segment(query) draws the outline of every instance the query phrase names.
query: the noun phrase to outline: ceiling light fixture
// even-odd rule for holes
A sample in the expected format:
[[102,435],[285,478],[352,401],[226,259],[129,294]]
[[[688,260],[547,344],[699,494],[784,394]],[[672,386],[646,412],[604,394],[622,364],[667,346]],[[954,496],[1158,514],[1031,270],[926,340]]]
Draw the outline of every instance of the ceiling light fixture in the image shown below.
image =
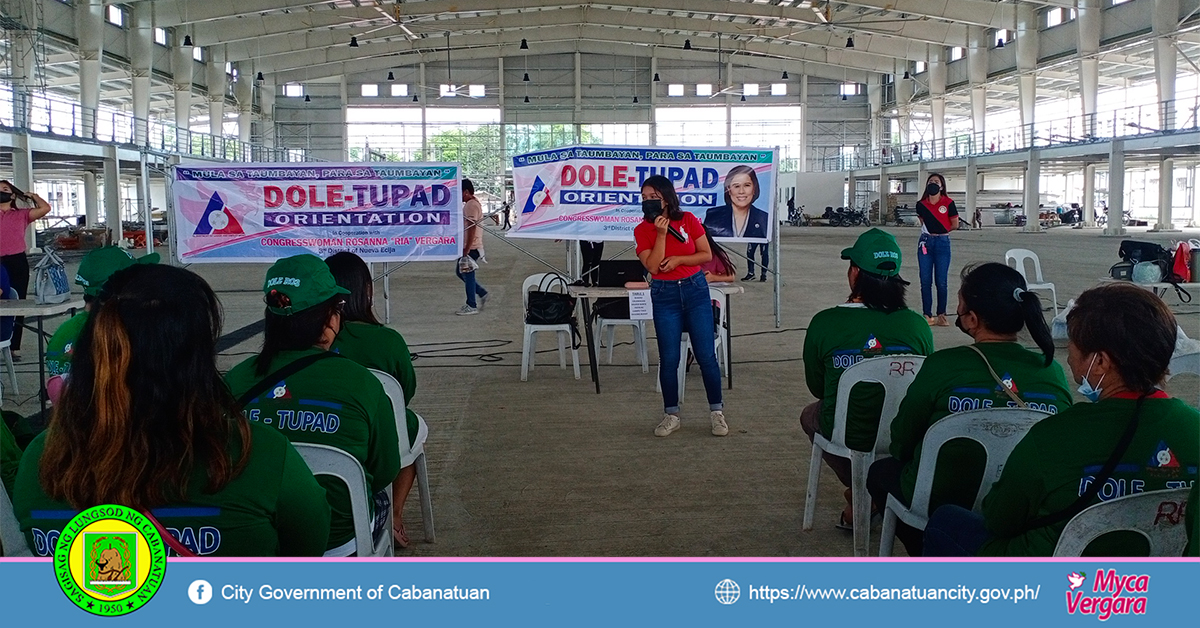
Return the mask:
[[358,41],[356,36],[352,36],[350,40],[349,47],[356,48],[360,47],[359,46]]
[[692,50],[692,48],[690,39],[685,39],[685,41],[683,49],[686,50]]
[[911,77],[910,72],[906,70],[903,74],[902,78],[906,80],[911,79]]
[[786,70],[782,72],[781,80],[787,80],[789,79],[789,75],[787,71]]
[[528,104],[530,101],[529,97],[526,95],[524,98],[524,103]]
[[520,50],[528,50],[529,48],[527,41],[524,37],[521,41],[520,46]]
[[394,73],[390,70],[387,75],[387,81],[391,82],[395,80]]
[[523,82],[530,82],[530,77],[528,72],[525,72],[523,78]]
[[413,103],[419,102],[419,100],[418,95],[414,94],[412,100]]
[[746,96],[743,94],[740,99],[741,102],[746,102]]
[[855,47],[853,37],[848,37],[846,43],[846,48],[852,49]]
[[842,94],[841,99],[843,101],[849,100],[846,94]]
[[311,99],[309,95],[307,93],[304,98],[304,102],[306,103],[310,103],[311,101]]
[[184,48],[185,47],[192,47],[193,45],[193,41],[190,35],[185,35],[183,43]]
[[1005,46],[1005,40],[1003,39],[998,39],[996,47],[999,48],[1004,48]]
[[638,96],[635,95],[633,98],[633,102],[634,104],[638,104],[639,102]]
[[256,79],[254,79],[258,82],[262,82],[265,81],[265,77],[261,71],[260,70],[257,74]]
[[653,77],[653,82],[660,82],[660,78],[659,73],[656,72]]

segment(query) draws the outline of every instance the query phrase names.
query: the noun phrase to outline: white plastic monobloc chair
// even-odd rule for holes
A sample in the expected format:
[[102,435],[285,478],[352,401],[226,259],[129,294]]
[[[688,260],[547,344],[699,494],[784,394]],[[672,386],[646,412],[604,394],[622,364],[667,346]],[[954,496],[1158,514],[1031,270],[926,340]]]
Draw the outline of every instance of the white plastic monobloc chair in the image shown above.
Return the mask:
[[[1015,268],[1026,281],[1028,291],[1049,290],[1051,293],[1054,312],[1055,317],[1059,311],[1056,292],[1054,284],[1044,280],[1038,256],[1031,249],[1009,249],[1005,255],[1005,263]],[[1033,280],[1027,275],[1025,267],[1027,261],[1032,262],[1034,274]]]
[[646,320],[617,319],[597,317],[594,327],[594,346],[601,347],[600,341],[606,330],[607,357],[608,363],[612,364],[616,327],[631,327],[634,339],[635,348],[644,373],[648,373],[648,355],[646,341]]
[[[570,345],[574,369],[574,379],[580,379],[580,370],[578,350],[574,345],[573,328],[568,324],[542,325],[524,324],[521,377],[521,381],[528,381],[528,371],[535,369],[536,351],[535,334],[541,332],[554,332],[558,339],[560,368],[566,369],[566,348]],[[556,276],[556,273],[537,273],[526,278],[522,284],[523,314],[528,311],[528,296],[531,289],[538,290],[546,278]],[[555,285],[562,285],[555,281]]]
[[1184,517],[1191,488],[1181,488],[1146,492],[1117,498],[1088,507],[1070,520],[1059,537],[1053,556],[1058,557],[1080,557],[1090,543],[1104,534],[1117,531],[1130,531],[1139,533],[1149,541],[1151,557],[1181,557],[1187,544],[1187,525]]
[[[709,288],[710,301],[715,301],[720,304],[720,316],[716,333],[714,345],[719,365],[722,369],[724,374],[728,375],[729,369],[728,336],[728,323],[724,293],[714,288]],[[681,340],[681,357],[677,372],[677,377],[680,403],[684,400],[685,392],[687,356],[692,347],[689,333],[683,332]],[[661,382],[656,376],[656,390],[661,393]]]
[[[19,396],[19,391],[16,372],[11,350],[11,343],[12,335],[10,331],[9,337],[4,338],[0,338],[0,355],[8,372],[12,388],[12,393]],[[7,299],[17,299],[20,297],[14,288],[9,288]],[[3,391],[2,381],[0,381],[0,399],[2,399]]]
[[388,523],[378,546],[372,542],[372,521],[368,504],[370,498],[364,470],[358,460],[345,451],[330,446],[308,443],[292,443],[315,476],[326,475],[334,476],[347,485],[350,499],[353,523],[355,531],[356,551],[358,557],[380,557],[393,555],[393,541],[391,531],[391,508],[387,513]]
[[932,425],[925,434],[911,506],[906,507],[893,495],[888,496],[881,535],[879,556],[891,558],[898,519],[915,528],[923,530],[928,522],[930,499],[937,458],[943,445],[954,439],[967,439],[979,443],[985,450],[984,473],[973,502],[973,510],[978,511],[984,497],[998,478],[1012,450],[1033,425],[1050,414],[1044,412],[1019,408],[989,408],[958,413],[943,418]]
[[404,390],[399,382],[389,374],[375,369],[369,369],[382,384],[392,404],[400,447],[401,469],[415,464],[416,478],[420,500],[425,541],[429,543],[435,543],[435,533],[432,504],[424,446],[428,435],[428,427],[424,419],[418,415],[419,428],[415,442],[410,446],[407,434],[407,421]]
[[3,557],[27,557],[32,555],[24,537],[20,532],[19,525],[11,502],[4,486],[0,483],[0,544],[3,548]]
[[[1176,375],[1184,373],[1188,373],[1196,375],[1200,375],[1200,353],[1189,353],[1172,357],[1169,364],[1168,379]],[[1200,408],[1200,403],[1196,407]]]
[[[924,361],[924,356],[899,354],[866,359],[846,369],[841,375],[838,386],[832,438],[827,439],[819,431],[814,435],[803,521],[803,530],[812,530],[823,451],[847,458],[851,463],[854,540],[855,556],[867,556],[869,543],[870,499],[866,489],[867,471],[878,455],[886,454],[890,441],[890,428],[901,401]],[[877,383],[883,386],[885,393],[876,440],[872,451],[851,450],[846,444],[847,412],[852,387],[861,383]]]

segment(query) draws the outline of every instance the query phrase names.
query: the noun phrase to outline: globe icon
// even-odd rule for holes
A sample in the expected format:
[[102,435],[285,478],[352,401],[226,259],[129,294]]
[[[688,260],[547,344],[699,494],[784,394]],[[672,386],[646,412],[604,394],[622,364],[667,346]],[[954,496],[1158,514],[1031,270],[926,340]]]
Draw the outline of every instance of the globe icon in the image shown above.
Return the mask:
[[717,584],[715,588],[715,596],[718,602],[725,605],[729,605],[734,603],[740,598],[740,589],[737,583],[729,579],[724,579]]

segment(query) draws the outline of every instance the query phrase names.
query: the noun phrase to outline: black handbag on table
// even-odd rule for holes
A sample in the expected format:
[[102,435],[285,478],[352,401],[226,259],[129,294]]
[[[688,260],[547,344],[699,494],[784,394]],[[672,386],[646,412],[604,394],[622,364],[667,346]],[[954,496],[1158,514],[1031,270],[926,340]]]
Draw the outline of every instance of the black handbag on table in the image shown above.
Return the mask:
[[[538,288],[528,294],[528,305],[525,318],[526,324],[541,325],[573,324],[576,299],[565,292],[568,284],[561,275],[549,274],[539,284]],[[564,289],[562,293],[548,291],[557,283],[561,283]]]

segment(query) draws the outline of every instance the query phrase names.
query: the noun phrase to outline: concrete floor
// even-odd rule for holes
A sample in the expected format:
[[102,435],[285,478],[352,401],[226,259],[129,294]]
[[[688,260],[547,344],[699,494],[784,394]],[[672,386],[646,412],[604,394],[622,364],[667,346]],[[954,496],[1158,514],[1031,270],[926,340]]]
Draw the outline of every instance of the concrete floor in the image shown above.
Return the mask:
[[[480,281],[494,294],[487,309],[474,318],[453,316],[464,295],[450,263],[411,264],[392,275],[391,325],[403,333],[417,358],[418,390],[412,406],[429,422],[428,457],[439,542],[420,544],[420,513],[415,490],[405,513],[414,545],[399,555],[438,556],[851,556],[851,536],[833,527],[843,503],[842,488],[827,468],[822,474],[814,531],[800,531],[810,446],[798,425],[799,410],[814,400],[805,387],[801,357],[805,326],[815,312],[844,301],[848,289],[840,250],[851,244],[862,228],[782,228],[783,305],[782,326],[775,329],[770,283],[751,282],[732,304],[736,388],[724,394],[731,434],[724,439],[710,436],[702,384],[696,368],[688,377],[683,429],[664,439],[651,432],[661,417],[661,398],[655,391],[653,341],[650,374],[640,372],[627,330],[619,331],[615,365],[600,364],[603,394],[596,395],[587,373],[586,348],[580,348],[582,380],[558,368],[551,340],[543,337],[537,368],[525,383],[519,381],[522,329],[521,282],[527,275],[548,269],[489,234],[485,242],[490,263],[479,270]],[[954,312],[958,272],[969,262],[1000,260],[1008,248],[1029,247],[1040,255],[1046,280],[1056,283],[1060,304],[1096,283],[1117,259],[1118,239],[1101,238],[1099,231],[1058,228],[1043,234],[1023,234],[1011,227],[954,234],[950,312]],[[191,267],[211,282],[225,304],[226,334],[261,319],[262,304],[259,290],[265,265],[199,266]],[[5,408],[28,414],[35,411],[35,348],[30,337],[20,369],[21,398],[6,388]],[[909,306],[921,307],[915,260],[917,228],[893,228],[905,254],[903,276],[911,281]],[[1190,336],[1200,337],[1200,306],[1180,304],[1173,294],[1166,297]],[[520,240],[521,246],[561,267],[565,248],[560,242]],[[257,349],[262,337],[253,337],[221,354],[220,365],[225,370]],[[938,349],[966,343],[969,338],[953,327],[933,329]],[[1184,376],[1172,381],[1171,392],[1195,400],[1197,378]],[[1142,229],[1133,236],[1160,242],[1200,235],[1200,230],[1182,234],[1146,234]],[[611,242],[604,251],[611,257],[624,247]]]

